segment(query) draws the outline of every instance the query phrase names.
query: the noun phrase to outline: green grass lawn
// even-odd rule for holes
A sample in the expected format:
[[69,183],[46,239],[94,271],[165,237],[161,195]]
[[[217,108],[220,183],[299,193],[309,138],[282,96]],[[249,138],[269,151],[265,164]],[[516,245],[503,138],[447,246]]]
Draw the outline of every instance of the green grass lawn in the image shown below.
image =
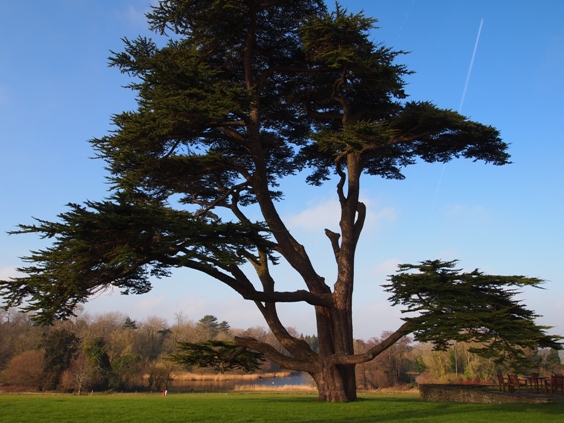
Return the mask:
[[110,422],[114,423],[123,422],[141,423],[150,422],[226,422],[230,423],[249,422],[348,422],[447,422],[451,423],[506,422],[564,422],[564,403],[542,404],[470,404],[421,402],[418,395],[412,394],[390,395],[363,395],[359,401],[351,403],[318,403],[314,394],[237,393],[217,394],[171,394],[165,397],[156,394],[75,396],[67,395],[20,395],[10,394],[0,395],[0,422],[7,423],[17,422],[28,423],[40,422],[67,423]]

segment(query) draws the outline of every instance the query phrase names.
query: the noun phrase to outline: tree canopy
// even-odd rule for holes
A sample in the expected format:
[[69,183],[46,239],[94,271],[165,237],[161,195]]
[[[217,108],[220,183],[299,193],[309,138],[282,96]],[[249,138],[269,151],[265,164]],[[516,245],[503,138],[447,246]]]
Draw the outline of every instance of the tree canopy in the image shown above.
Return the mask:
[[265,360],[264,356],[260,353],[248,350],[244,347],[239,346],[235,343],[227,341],[210,340],[198,343],[179,342],[178,352],[169,356],[171,361],[184,367],[190,369],[194,366],[197,367],[212,368],[217,371],[223,373],[229,370],[234,370],[238,369],[250,372],[258,369]]
[[546,348],[559,348],[555,338],[544,334],[549,327],[534,325],[534,319],[540,317],[515,298],[519,293],[518,289],[525,286],[540,287],[541,279],[517,276],[487,275],[477,269],[469,273],[462,273],[460,269],[455,269],[456,261],[444,262],[437,260],[428,260],[417,265],[407,264],[400,265],[398,274],[390,276],[389,284],[384,285],[385,290],[394,294],[389,298],[393,305],[405,305],[404,313],[410,313],[413,317],[404,318],[416,328],[412,332],[417,340],[433,342],[437,349],[445,350],[451,340],[476,342],[476,347],[469,349],[470,352],[493,358],[500,362],[523,358],[525,349]]
[[[396,290],[391,300],[421,313],[421,319],[408,319],[403,326],[367,353],[355,355],[352,333],[352,300],[355,254],[367,211],[360,197],[361,175],[403,180],[403,168],[423,161],[444,163],[459,157],[501,166],[509,163],[508,147],[496,129],[430,103],[407,100],[404,78],[411,72],[396,61],[405,53],[371,41],[376,19],[349,12],[338,5],[330,12],[322,1],[194,0],[162,0],[147,15],[149,27],[167,43],[163,46],[149,38],[124,39],[124,50],[112,53],[110,65],[131,76],[130,88],[137,94],[137,109],[112,116],[113,131],[91,141],[98,157],[106,162],[112,190],[107,200],[73,205],[54,222],[39,220],[33,225],[21,225],[18,233],[34,233],[54,240],[51,247],[31,253],[21,271],[26,275],[0,283],[7,307],[22,306],[43,323],[73,315],[74,308],[97,292],[114,286],[129,294],[148,293],[155,278],[166,277],[172,269],[183,267],[199,271],[232,288],[245,299],[253,301],[286,351],[281,352],[251,337],[236,338],[237,345],[260,353],[286,368],[309,372],[317,383],[321,401],[355,400],[354,365],[371,359],[411,331],[435,341],[444,335],[467,338],[470,324],[483,324],[479,317],[470,321],[466,313],[443,314],[463,321],[458,326],[440,316],[439,308],[461,306],[454,300],[416,302],[417,292]],[[338,269],[331,282],[317,273],[307,253],[280,217],[276,204],[293,193],[280,191],[280,180],[301,172],[311,186],[335,181],[341,212],[338,232],[325,229]],[[315,353],[304,340],[292,336],[277,316],[277,302],[305,302],[315,307],[319,346]],[[270,269],[283,259],[302,277],[303,289],[289,291],[281,290]],[[519,322],[531,325],[527,338],[537,329],[535,341],[550,342],[531,314],[521,314]],[[480,297],[484,301],[503,299],[504,289],[523,280],[497,278],[500,296]],[[483,308],[483,316],[512,314],[508,307]],[[519,334],[498,325],[499,336],[505,339],[507,329],[516,337],[506,339],[509,344],[519,346]],[[469,286],[455,283],[452,295],[466,295]],[[255,270],[258,284],[245,272],[247,263]],[[451,294],[434,283],[436,295]],[[463,331],[434,329],[434,325],[459,328]],[[493,287],[493,282],[482,276],[480,282]]]

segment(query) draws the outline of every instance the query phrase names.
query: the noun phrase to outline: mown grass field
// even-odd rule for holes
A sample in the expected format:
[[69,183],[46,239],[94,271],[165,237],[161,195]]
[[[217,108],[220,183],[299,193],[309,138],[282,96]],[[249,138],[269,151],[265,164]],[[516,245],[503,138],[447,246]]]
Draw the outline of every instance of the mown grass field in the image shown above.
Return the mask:
[[421,402],[417,394],[379,395],[363,395],[359,401],[352,403],[318,403],[314,394],[234,393],[216,394],[171,394],[165,397],[156,394],[75,396],[67,395],[0,394],[0,422],[7,423],[17,422],[28,423],[42,422],[64,423],[135,422],[227,422],[231,423],[248,422],[328,422],[434,422],[464,423],[495,422],[564,422],[564,403],[542,404],[510,404],[506,405],[486,404],[432,403]]

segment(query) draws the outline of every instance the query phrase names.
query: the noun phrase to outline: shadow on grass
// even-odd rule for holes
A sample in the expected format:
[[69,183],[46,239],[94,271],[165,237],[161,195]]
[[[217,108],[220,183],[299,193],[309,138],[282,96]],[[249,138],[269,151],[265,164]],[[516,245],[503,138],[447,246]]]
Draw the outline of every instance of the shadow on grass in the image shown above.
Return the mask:
[[477,404],[426,402],[420,401],[418,395],[408,394],[404,395],[370,395],[360,397],[358,401],[347,403],[318,403],[314,395],[295,396],[273,395],[264,396],[258,395],[243,396],[239,400],[248,420],[240,421],[267,422],[295,422],[312,423],[316,422],[339,423],[370,422],[454,422],[458,423],[527,422],[533,420],[539,420],[543,422],[561,422],[564,414],[564,404],[559,403],[547,404]]

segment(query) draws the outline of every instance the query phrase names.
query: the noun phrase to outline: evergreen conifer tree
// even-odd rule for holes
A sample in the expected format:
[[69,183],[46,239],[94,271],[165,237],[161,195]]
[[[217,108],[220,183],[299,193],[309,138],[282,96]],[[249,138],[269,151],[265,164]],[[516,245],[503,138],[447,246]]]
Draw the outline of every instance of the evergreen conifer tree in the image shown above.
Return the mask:
[[[426,102],[407,101],[404,78],[411,72],[396,61],[404,53],[370,41],[376,20],[339,7],[331,11],[319,0],[161,0],[147,16],[150,28],[169,41],[163,46],[148,38],[124,39],[125,49],[112,55],[110,64],[133,78],[129,87],[137,93],[138,109],[112,116],[113,132],[91,141],[98,157],[106,161],[112,190],[108,200],[69,205],[56,222],[40,220],[34,225],[21,225],[19,233],[35,233],[54,240],[52,247],[32,252],[21,271],[26,275],[0,283],[8,307],[24,304],[40,323],[71,316],[75,307],[97,292],[114,286],[129,294],[142,294],[151,290],[151,278],[166,277],[172,269],[183,267],[201,272],[226,285],[255,304],[286,353],[250,337],[235,338],[236,346],[256,351],[285,368],[308,372],[316,381],[321,401],[356,400],[355,365],[372,359],[409,333],[441,344],[451,339],[493,335],[486,324],[497,319],[517,319],[507,331],[498,324],[496,338],[503,339],[503,352],[514,351],[524,342],[556,345],[533,320],[536,315],[481,301],[509,301],[504,293],[513,294],[511,286],[537,285],[540,280],[494,277],[498,285],[484,278],[484,287],[453,283],[444,288],[435,280],[428,298],[415,305],[417,278],[403,277],[397,287],[392,279],[392,300],[422,313],[421,319],[410,319],[369,352],[356,355],[353,346],[352,295],[355,277],[355,254],[366,216],[366,206],[360,198],[361,177],[372,176],[403,180],[402,168],[421,161],[445,163],[457,157],[499,165],[510,163],[507,148],[496,129]],[[303,246],[281,218],[276,203],[293,194],[279,190],[280,179],[302,172],[310,185],[334,182],[341,210],[337,229],[325,230],[338,270],[326,278],[318,273]],[[317,327],[317,352],[303,339],[291,335],[278,317],[277,303],[302,302],[314,307]],[[304,288],[289,292],[272,274],[271,267],[282,259],[298,273]],[[472,290],[493,290],[459,313],[457,308]],[[259,286],[252,283],[247,264],[255,271]],[[480,318],[470,318],[474,304],[479,307]],[[449,267],[438,263],[438,280]]]

